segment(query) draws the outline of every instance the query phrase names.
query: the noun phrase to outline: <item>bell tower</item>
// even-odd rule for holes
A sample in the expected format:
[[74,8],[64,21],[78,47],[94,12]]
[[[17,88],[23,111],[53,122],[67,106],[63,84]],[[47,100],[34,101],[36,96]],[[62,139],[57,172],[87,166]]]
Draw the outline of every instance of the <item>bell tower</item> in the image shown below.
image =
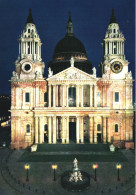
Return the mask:
[[10,81],[11,83],[11,147],[14,148],[21,148],[19,147],[25,148],[33,144],[35,140],[35,136],[34,132],[36,131],[34,124],[35,120],[34,116],[37,114],[34,111],[40,107],[44,107],[45,102],[44,101],[44,97],[45,91],[47,94],[47,87],[46,82],[43,76],[45,65],[41,58],[41,46],[42,44],[32,17],[31,10],[30,8],[28,17],[23,31],[19,37],[19,53],[18,58],[15,62],[15,71],[13,71],[12,76]]
[[29,78],[30,79],[34,79],[36,74],[38,77],[43,78],[44,68],[45,66],[41,58],[41,46],[42,44],[35,25],[33,19],[31,12],[31,9],[29,9],[29,14],[23,31],[19,37],[19,53],[18,58],[15,63],[15,70],[18,75],[20,79],[25,79]]
[[119,26],[116,20],[116,18],[114,14],[114,10],[112,8],[112,13],[108,27],[106,33],[105,37],[102,44],[103,48],[103,56],[101,66],[101,76],[108,71],[109,71],[111,77],[109,78],[116,79],[123,79],[128,72],[128,66],[129,62],[126,60],[124,52],[124,45],[125,39],[123,33],[120,31]]

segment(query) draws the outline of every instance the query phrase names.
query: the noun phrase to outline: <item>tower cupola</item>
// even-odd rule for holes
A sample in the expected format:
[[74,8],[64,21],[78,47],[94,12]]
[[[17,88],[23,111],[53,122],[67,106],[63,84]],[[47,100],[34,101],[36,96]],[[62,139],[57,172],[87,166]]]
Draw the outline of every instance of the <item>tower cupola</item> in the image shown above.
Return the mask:
[[34,61],[41,61],[41,46],[42,44],[39,36],[37,32],[36,26],[35,26],[31,11],[31,9],[29,9],[29,13],[24,29],[19,38],[19,54],[18,59],[19,61],[25,58],[28,58]]
[[113,58],[114,57],[120,58],[121,59],[125,59],[124,52],[124,43],[125,39],[124,36],[120,30],[119,27],[118,23],[116,22],[116,18],[114,14],[114,10],[112,8],[112,15],[110,19],[110,24],[109,22],[108,28],[106,32],[105,38],[103,42],[103,57],[105,61],[105,59],[109,60]]

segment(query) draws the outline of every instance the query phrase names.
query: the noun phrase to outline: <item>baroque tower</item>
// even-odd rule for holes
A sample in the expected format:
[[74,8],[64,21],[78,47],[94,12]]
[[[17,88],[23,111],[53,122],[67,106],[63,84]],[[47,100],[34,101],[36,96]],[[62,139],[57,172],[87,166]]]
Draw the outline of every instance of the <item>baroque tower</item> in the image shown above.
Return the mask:
[[39,96],[43,93],[45,93],[46,88],[45,83],[43,76],[45,65],[41,58],[41,46],[42,44],[32,17],[31,10],[30,8],[29,13],[24,29],[19,38],[19,53],[18,58],[15,62],[15,71],[13,71],[11,81],[11,95],[12,99],[11,106],[11,129],[12,131],[11,136],[12,141],[11,146],[12,148],[17,147],[15,148],[21,147],[25,147],[33,143],[34,139],[34,126],[33,111],[34,107],[38,107],[42,101]]
[[112,15],[110,19],[110,22],[107,29],[105,37],[103,41],[103,57],[101,65],[101,75],[103,75],[107,69],[110,69],[110,78],[113,79],[121,79],[125,78],[125,77],[128,72],[128,66],[129,62],[125,59],[124,48],[124,44],[125,40],[124,36],[120,30],[114,14],[114,10],[112,10]]

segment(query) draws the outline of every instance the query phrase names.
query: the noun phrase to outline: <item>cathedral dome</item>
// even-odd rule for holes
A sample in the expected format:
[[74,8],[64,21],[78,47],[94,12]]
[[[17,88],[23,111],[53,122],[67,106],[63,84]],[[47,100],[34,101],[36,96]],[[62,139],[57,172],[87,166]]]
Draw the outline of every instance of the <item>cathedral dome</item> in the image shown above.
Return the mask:
[[64,57],[68,58],[66,57],[70,58],[72,54],[74,56],[82,55],[86,57],[87,57],[86,52],[84,46],[80,40],[73,36],[69,36],[67,35],[62,39],[60,40],[56,46],[53,57],[55,59],[59,57]]
[[92,69],[91,63],[87,60],[87,56],[85,48],[81,41],[74,36],[73,30],[73,26],[70,14],[67,26],[67,32],[65,37],[58,42],[55,48],[52,61],[50,63],[49,61],[48,67],[50,67],[52,71],[53,69],[53,74],[55,74],[69,67],[70,67],[70,61],[71,57],[73,57],[75,62],[74,64],[75,66],[76,67],[88,73],[91,73],[91,69]]

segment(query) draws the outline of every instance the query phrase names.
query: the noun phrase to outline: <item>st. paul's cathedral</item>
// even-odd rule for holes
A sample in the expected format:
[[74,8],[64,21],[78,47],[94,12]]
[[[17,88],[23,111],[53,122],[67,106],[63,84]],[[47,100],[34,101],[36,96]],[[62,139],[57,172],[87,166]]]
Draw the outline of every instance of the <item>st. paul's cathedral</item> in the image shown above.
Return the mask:
[[102,46],[103,50],[102,60],[99,67],[102,76],[98,77],[96,68],[92,66],[91,62],[88,60],[85,48],[81,41],[75,37],[71,18],[70,14],[67,25],[65,37],[58,42],[55,48],[52,60],[48,64],[48,78],[43,77],[45,65],[41,57],[41,41],[39,36],[30,10],[24,29],[19,38],[19,54],[15,64],[15,70],[12,74],[11,81],[11,148],[25,148],[34,144],[54,144],[58,143],[67,144],[74,142],[78,144],[91,143],[89,144],[106,143],[112,143],[116,146],[130,148],[134,148],[133,135],[133,103],[132,98],[133,80],[131,71],[128,71],[129,63],[125,57],[124,50],[124,44],[125,40],[124,36],[120,30],[113,11],[108,26]]

